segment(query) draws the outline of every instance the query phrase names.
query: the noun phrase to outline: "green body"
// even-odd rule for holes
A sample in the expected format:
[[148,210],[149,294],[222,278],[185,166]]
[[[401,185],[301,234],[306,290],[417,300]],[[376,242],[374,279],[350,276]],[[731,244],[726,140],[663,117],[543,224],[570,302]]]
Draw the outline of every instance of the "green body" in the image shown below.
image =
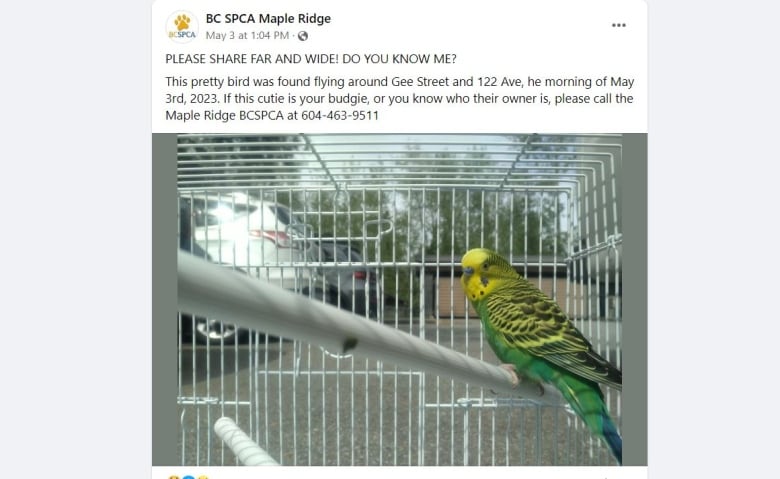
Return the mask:
[[605,411],[602,393],[597,383],[577,376],[567,372],[543,359],[535,356],[520,348],[512,346],[492,324],[490,313],[485,301],[474,303],[483,325],[487,341],[498,358],[505,363],[512,364],[519,375],[537,382],[543,382],[556,386],[575,411],[579,415],[594,434],[601,435],[603,428],[602,418]]

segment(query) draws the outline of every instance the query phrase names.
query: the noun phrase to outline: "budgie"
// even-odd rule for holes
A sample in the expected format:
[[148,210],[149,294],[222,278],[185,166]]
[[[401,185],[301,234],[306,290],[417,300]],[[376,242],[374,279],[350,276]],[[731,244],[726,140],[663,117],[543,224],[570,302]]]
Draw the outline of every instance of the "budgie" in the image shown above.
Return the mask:
[[586,338],[579,332],[561,309],[558,304],[518,273],[503,257],[491,250],[479,248],[468,251],[463,257],[461,283],[470,302],[479,315],[487,341],[505,368],[538,383],[544,382],[555,386],[594,435],[603,439],[618,462],[622,465],[622,439],[608,413],[599,383],[618,389],[622,389],[622,373],[595,352]]

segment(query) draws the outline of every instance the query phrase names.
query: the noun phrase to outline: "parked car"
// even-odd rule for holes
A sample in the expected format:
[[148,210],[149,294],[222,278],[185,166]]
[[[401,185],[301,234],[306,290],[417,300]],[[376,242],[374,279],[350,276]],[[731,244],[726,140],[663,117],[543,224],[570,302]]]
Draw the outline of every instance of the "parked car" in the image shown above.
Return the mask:
[[350,248],[350,244],[345,241],[335,241],[321,240],[319,244],[319,250],[314,250],[316,255],[310,259],[320,265],[318,272],[323,278],[328,302],[341,308],[363,316],[376,317],[378,313],[377,298],[377,282],[374,273],[364,266],[364,259],[360,252],[354,247]]
[[309,268],[292,266],[296,262],[304,262],[311,244],[304,237],[304,225],[293,217],[288,207],[274,202],[257,199],[242,193],[229,193],[184,194],[179,198],[191,209],[193,242],[207,252],[213,262],[238,268],[253,276],[269,281],[286,289],[300,291],[301,285],[307,284],[312,272]]
[[[312,243],[305,239],[305,226],[294,218],[287,206],[275,202],[261,200],[242,193],[182,193],[179,198],[180,214],[180,248],[216,263],[272,283],[283,288],[321,299],[325,293],[317,284],[316,272],[311,268],[302,265],[311,254]],[[244,336],[246,332],[218,319],[197,318],[193,322],[189,316],[184,316],[182,323],[183,330],[192,334],[197,342],[217,344],[232,343]]]

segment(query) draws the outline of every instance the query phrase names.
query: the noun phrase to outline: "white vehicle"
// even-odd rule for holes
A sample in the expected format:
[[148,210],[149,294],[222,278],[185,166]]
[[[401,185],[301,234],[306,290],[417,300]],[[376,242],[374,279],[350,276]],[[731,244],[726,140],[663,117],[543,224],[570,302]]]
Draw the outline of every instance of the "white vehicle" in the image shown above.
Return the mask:
[[[224,266],[236,269],[286,289],[314,297],[322,297],[321,288],[317,285],[314,269],[300,265],[305,261],[311,245],[304,237],[305,226],[293,217],[288,207],[275,202],[258,199],[242,193],[180,193],[180,214],[185,218],[181,223],[181,247],[197,255]],[[243,334],[232,325],[223,323],[217,319],[189,318],[184,321],[184,327],[193,329],[197,342],[218,344],[223,341],[230,344]]]
[[289,290],[300,292],[309,286],[312,273],[310,269],[299,265],[305,261],[309,244],[304,237],[304,225],[293,217],[288,207],[274,202],[254,198],[242,193],[227,193],[191,194],[183,193],[179,200],[187,203],[191,212],[192,237],[195,243],[207,253],[211,261],[222,265],[236,268]]

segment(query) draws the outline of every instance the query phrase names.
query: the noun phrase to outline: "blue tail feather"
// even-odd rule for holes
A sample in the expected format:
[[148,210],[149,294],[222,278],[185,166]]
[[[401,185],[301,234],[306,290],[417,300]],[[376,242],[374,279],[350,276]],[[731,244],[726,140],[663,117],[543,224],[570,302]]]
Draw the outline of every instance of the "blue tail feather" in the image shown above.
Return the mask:
[[614,424],[609,416],[605,412],[602,415],[602,432],[606,442],[612,453],[620,465],[622,465],[622,439],[616,429]]
[[618,463],[622,466],[622,440],[607,410],[602,393],[597,384],[591,381],[581,379],[574,376],[560,374],[553,377],[554,383],[577,414],[585,423],[594,435],[603,437],[607,445]]

